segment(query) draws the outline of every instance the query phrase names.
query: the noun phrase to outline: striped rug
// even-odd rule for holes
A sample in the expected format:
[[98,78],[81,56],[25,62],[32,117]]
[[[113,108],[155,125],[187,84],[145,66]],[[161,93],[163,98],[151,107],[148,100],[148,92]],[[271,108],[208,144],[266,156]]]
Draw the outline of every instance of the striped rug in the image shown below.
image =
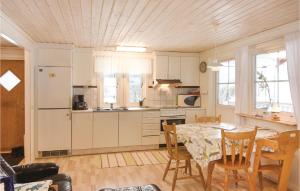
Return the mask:
[[130,152],[112,153],[96,155],[93,160],[96,161],[92,164],[96,164],[98,163],[97,167],[100,168],[113,168],[117,167],[134,166],[139,166],[157,164],[163,164],[167,163],[168,159],[166,150],[152,150],[150,151],[144,151]]

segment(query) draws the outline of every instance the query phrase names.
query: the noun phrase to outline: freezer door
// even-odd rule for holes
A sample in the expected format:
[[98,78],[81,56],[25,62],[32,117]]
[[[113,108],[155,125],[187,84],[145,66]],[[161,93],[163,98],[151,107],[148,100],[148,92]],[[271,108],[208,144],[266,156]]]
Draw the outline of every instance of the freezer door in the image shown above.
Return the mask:
[[69,67],[38,67],[38,108],[71,108],[71,68]]
[[38,110],[38,151],[43,151],[64,150],[70,150],[71,148],[71,111],[68,109],[52,109],[50,110]]

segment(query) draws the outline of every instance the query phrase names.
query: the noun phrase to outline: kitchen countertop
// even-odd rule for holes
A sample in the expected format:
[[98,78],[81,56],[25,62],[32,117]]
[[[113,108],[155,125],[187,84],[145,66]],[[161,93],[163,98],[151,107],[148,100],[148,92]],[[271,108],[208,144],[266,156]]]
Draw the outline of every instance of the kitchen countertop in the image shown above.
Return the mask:
[[159,111],[161,109],[203,109],[205,108],[197,107],[179,107],[176,106],[172,107],[128,107],[125,109],[119,108],[115,108],[111,110],[112,109],[106,108],[102,108],[99,110],[95,109],[97,108],[92,109],[92,108],[85,110],[72,110],[73,113],[88,112],[122,112],[139,111]]

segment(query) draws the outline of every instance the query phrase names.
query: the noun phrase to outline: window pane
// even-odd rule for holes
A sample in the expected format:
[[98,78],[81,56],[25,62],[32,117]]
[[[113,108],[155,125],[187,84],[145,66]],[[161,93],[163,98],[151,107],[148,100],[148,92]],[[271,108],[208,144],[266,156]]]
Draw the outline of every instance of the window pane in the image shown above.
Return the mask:
[[129,75],[129,102],[137,102],[141,100],[142,98],[142,76],[140,75]]
[[286,61],[283,63],[279,63],[278,69],[279,71],[279,80],[288,80],[288,74],[287,67],[287,63]]
[[104,78],[103,83],[103,87],[104,93],[103,91],[104,97],[104,103],[116,103],[117,93],[117,80],[116,75],[105,75]]
[[228,92],[228,84],[219,84],[218,93],[219,93],[218,98],[219,105],[220,104],[226,105],[228,104],[227,100],[229,99],[227,98]]
[[224,67],[220,67],[219,74],[219,83],[228,83],[228,67],[226,66],[222,66]]
[[[256,65],[257,77],[257,81],[261,81],[262,79],[262,77],[268,81],[274,81],[278,79],[277,68],[277,53],[268,53],[270,54],[265,54],[257,55],[256,58]],[[260,74],[262,75],[259,75]]]
[[229,83],[234,83],[235,81],[235,61],[230,61],[229,64]]
[[290,91],[289,82],[279,82],[279,104],[280,106],[282,111],[291,112],[293,111],[292,101],[291,99],[291,95]]
[[228,98],[227,102],[228,100],[228,105],[234,105],[235,103],[235,85],[233,84],[229,84],[228,87]]

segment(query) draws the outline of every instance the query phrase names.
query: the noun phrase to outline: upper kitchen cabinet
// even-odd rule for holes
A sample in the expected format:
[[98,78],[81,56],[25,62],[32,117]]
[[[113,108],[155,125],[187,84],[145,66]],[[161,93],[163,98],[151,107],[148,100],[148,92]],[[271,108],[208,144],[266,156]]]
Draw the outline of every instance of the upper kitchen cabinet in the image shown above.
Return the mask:
[[181,59],[181,63],[180,65],[182,86],[199,86],[199,80],[200,76],[199,71],[199,57],[193,56],[182,56]]
[[169,57],[167,56],[157,56],[156,59],[156,79],[168,79],[168,67],[169,69],[168,63]]
[[178,56],[169,56],[168,73],[168,79],[179,79],[181,78],[180,65],[180,57]]
[[95,75],[94,68],[94,63],[93,50],[89,48],[78,48],[74,50],[73,55],[73,85],[80,86],[91,86],[96,85]]
[[51,47],[50,47],[40,47],[38,50],[38,65],[41,66],[48,66],[67,67],[71,67],[72,65],[72,49],[70,48]]

